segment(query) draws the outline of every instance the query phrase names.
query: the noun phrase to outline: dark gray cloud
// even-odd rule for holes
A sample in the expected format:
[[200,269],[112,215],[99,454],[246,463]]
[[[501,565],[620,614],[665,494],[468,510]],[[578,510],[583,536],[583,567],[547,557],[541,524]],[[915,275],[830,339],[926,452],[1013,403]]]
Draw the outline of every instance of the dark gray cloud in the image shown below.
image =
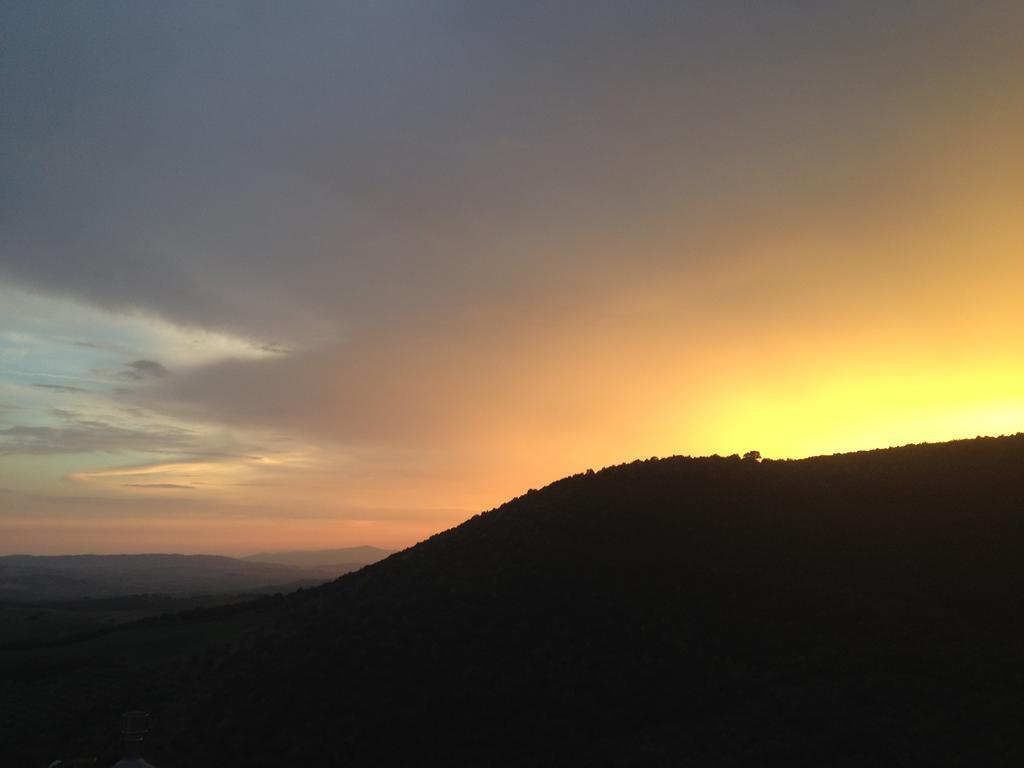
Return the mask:
[[139,381],[154,378],[162,378],[168,374],[167,368],[157,361],[141,359],[126,364],[123,370],[118,373],[119,378],[130,381]]
[[141,408],[133,406],[121,406],[117,409],[122,413],[130,417],[142,419],[150,415],[147,411]]
[[[661,2],[588,2],[558,3],[379,2],[332,4],[169,3],[4,4],[0,16],[5,35],[0,91],[4,94],[0,274],[25,284],[108,307],[150,310],[181,324],[226,329],[293,347],[382,325],[414,331],[420,319],[458,313],[473,305],[552,300],[608,268],[672,269],[698,258],[692,251],[648,252],[627,247],[630,233],[659,231],[678,240],[716,217],[765,208],[787,198],[818,200],[823,182],[847,184],[850,165],[880,178],[892,172],[892,131],[913,98],[930,104],[943,88],[993,87],[984,61],[1009,49],[1022,12],[1012,4]],[[980,77],[945,77],[970,60]]]

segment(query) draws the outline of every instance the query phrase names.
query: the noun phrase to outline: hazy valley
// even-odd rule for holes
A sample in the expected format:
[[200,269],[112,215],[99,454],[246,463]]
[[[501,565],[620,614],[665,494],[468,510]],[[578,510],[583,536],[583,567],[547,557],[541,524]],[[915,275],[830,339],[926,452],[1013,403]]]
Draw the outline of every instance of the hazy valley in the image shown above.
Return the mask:
[[200,607],[211,607],[321,584],[391,554],[387,550],[371,547],[304,552],[260,553],[241,558],[206,555],[149,554],[130,555],[0,556],[0,646],[53,641],[143,618]]

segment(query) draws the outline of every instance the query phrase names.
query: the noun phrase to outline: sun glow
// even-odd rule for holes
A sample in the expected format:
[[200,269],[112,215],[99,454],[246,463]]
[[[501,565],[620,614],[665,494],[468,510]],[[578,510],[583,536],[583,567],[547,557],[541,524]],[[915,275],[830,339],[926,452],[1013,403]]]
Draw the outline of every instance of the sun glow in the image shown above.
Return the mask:
[[899,374],[848,374],[825,381],[792,380],[766,391],[732,392],[713,407],[707,440],[731,452],[747,446],[761,450],[767,456],[792,458],[923,442],[933,442],[987,435],[1011,434],[1024,430],[1024,369],[983,371],[936,369],[909,371]]

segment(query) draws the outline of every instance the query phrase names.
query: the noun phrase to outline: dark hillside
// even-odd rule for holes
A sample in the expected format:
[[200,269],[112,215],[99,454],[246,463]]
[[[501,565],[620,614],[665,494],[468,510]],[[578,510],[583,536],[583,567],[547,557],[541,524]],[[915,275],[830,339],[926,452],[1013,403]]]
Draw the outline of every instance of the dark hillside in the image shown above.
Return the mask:
[[150,743],[150,757],[157,765],[297,765],[305,761],[336,765],[848,765],[1021,764],[1024,714],[1024,434],[792,461],[677,458],[643,461],[564,479],[321,588],[245,610],[263,611],[232,639],[175,661],[178,675],[162,677],[146,706],[159,707],[160,727]]

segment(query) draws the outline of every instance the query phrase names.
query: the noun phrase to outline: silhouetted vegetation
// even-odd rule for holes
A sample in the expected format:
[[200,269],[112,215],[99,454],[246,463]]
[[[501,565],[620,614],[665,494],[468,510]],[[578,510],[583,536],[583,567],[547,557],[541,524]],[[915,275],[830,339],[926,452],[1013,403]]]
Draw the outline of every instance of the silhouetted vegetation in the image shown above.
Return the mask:
[[118,711],[143,707],[156,715],[146,757],[165,768],[227,764],[276,766],[318,762],[329,765],[1019,765],[1024,759],[1024,507],[1024,434],[792,461],[731,457],[652,459],[566,478],[321,588],[129,627],[58,649],[0,653],[2,744],[15,750],[9,765],[39,765],[58,754],[116,754]]

